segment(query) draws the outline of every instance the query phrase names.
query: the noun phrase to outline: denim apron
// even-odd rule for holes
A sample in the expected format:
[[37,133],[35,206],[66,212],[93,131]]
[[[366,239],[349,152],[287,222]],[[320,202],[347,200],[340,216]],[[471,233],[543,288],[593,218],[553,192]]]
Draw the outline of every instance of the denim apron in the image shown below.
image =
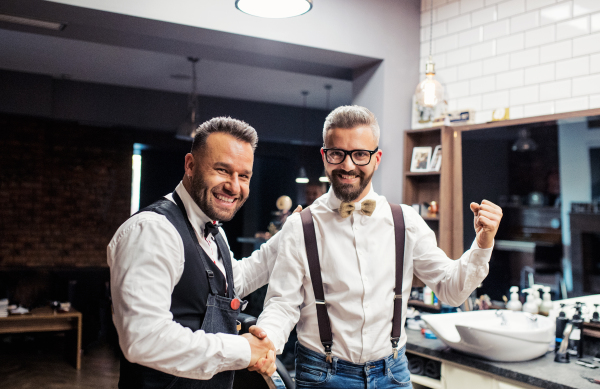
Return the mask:
[[[226,272],[227,286],[227,296],[220,295],[218,284],[215,278],[214,266],[210,266],[208,261],[212,261],[200,246],[196,235],[187,215],[184,205],[177,193],[173,191],[173,198],[178,206],[165,199],[156,203],[148,209],[164,215],[176,227],[184,242],[184,246],[192,240],[198,255],[192,259],[200,258],[200,268],[196,262],[196,269],[204,268],[206,276],[201,273],[195,275],[197,282],[204,282],[208,279],[209,291],[206,302],[206,309],[200,329],[208,333],[215,333],[238,334],[236,319],[240,311],[240,304],[236,304],[238,309],[233,309],[231,304],[234,299],[241,300],[235,293],[231,260],[228,247],[220,233],[215,236],[215,241],[221,254]],[[125,358],[121,358],[121,375],[118,388],[125,389],[228,389],[232,388],[235,371],[224,371],[217,374],[209,380],[198,380],[174,376],[145,366],[129,362]],[[188,260],[193,260],[186,256],[186,267]],[[192,327],[180,322],[185,327]],[[204,298],[201,296],[194,296],[194,298]],[[198,328],[192,328],[193,332]]]

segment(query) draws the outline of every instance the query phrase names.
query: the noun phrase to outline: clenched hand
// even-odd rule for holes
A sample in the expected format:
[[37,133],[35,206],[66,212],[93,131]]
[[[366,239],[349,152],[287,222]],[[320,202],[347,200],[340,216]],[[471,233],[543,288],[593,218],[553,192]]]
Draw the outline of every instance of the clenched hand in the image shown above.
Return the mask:
[[502,208],[487,200],[484,200],[479,204],[471,202],[470,207],[474,214],[474,226],[476,234],[476,241],[480,248],[491,248],[493,244],[494,238],[497,232],[502,215]]

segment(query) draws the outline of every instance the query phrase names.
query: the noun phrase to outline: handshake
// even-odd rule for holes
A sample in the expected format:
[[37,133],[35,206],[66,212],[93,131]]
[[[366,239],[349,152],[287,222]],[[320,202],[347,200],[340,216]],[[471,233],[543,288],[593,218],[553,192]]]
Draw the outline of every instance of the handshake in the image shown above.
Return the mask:
[[249,333],[240,335],[245,338],[249,342],[251,350],[251,360],[248,369],[270,377],[276,371],[275,354],[275,348],[270,339],[268,339],[266,332],[259,327],[254,325],[249,328]]

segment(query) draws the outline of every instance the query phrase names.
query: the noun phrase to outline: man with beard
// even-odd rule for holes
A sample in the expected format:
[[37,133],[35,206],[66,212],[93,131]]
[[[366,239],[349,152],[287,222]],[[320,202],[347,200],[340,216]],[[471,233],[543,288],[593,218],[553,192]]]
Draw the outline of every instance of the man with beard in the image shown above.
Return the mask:
[[290,216],[279,235],[279,247],[267,294],[265,308],[257,323],[265,330],[279,353],[291,329],[297,322],[296,388],[379,388],[412,387],[405,354],[406,337],[403,319],[414,273],[431,288],[441,300],[453,305],[460,305],[487,275],[494,237],[502,215],[501,208],[484,199],[481,204],[471,203],[477,237],[471,248],[455,261],[451,260],[437,246],[434,233],[412,207],[392,204],[373,190],[371,180],[382,159],[382,152],[379,148],[379,127],[373,114],[365,108],[356,106],[338,107],[328,115],[324,124],[322,158],[332,188],[300,214]]
[[175,191],[129,218],[116,232],[107,249],[108,263],[111,269],[111,288],[115,323],[124,357],[121,361],[119,388],[198,388],[227,389],[232,387],[233,371],[249,367],[270,376],[275,371],[273,344],[258,327],[251,328],[251,334],[237,335],[236,320],[243,297],[267,282],[277,243],[276,237],[250,257],[240,261],[233,260],[223,231],[217,222],[231,220],[248,197],[257,137],[256,131],[245,122],[221,116],[204,123],[197,130],[190,153],[185,156],[185,175]]

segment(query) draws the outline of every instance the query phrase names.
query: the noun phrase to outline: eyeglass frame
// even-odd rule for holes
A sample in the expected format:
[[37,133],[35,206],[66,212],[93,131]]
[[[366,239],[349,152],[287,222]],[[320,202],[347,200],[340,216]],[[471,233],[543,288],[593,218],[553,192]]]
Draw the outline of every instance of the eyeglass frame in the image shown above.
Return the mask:
[[[336,165],[342,164],[345,160],[348,155],[355,166],[365,166],[370,164],[373,154],[377,153],[379,150],[378,146],[373,150],[357,149],[348,151],[343,149],[335,148],[327,148],[323,147],[322,149],[324,153],[325,159],[329,164]],[[364,164],[357,164],[352,157],[352,153],[356,151],[361,151],[369,153],[369,161]],[[327,155],[327,151],[334,150],[344,152],[344,157],[339,163],[335,163],[329,162]]]

